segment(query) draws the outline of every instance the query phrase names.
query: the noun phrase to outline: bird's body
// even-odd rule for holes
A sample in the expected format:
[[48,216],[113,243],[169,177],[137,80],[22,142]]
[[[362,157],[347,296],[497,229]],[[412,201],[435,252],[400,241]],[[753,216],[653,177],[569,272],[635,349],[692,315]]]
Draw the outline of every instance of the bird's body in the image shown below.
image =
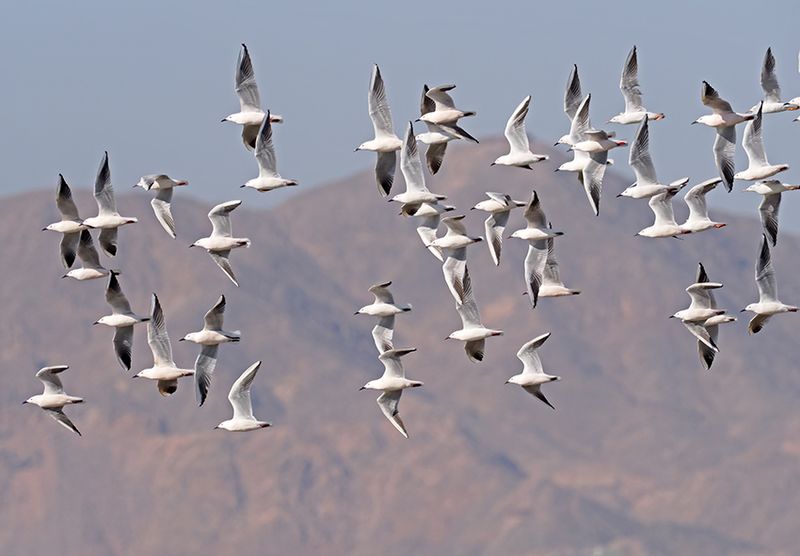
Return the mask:
[[505,128],[505,136],[509,144],[509,153],[498,157],[491,165],[513,166],[522,168],[531,169],[533,164],[549,159],[548,155],[536,154],[531,152],[528,138],[525,126],[525,119],[528,115],[531,98],[529,95],[519,104],[510,117]]
[[61,425],[81,436],[79,431],[63,411],[64,407],[68,405],[84,403],[82,398],[69,395],[64,392],[63,385],[58,375],[70,367],[64,365],[43,367],[36,373],[36,377],[41,381],[44,387],[43,393],[29,398],[22,403],[35,405],[44,410]]
[[197,246],[206,250],[225,275],[238,287],[238,283],[228,259],[230,252],[234,249],[242,247],[250,247],[250,238],[237,238],[232,236],[232,229],[230,219],[230,213],[240,205],[242,201],[234,200],[217,205],[208,213],[208,217],[212,224],[212,232],[210,236],[196,241],[189,247]]
[[627,57],[622,73],[619,86],[625,101],[625,110],[621,113],[611,118],[609,123],[614,123],[626,125],[636,124],[649,120],[657,121],[665,118],[665,114],[651,112],[644,108],[642,101],[642,95],[638,78],[638,59],[636,46],[634,46]]
[[763,234],[759,256],[756,265],[756,282],[759,293],[759,302],[749,304],[742,310],[756,313],[749,323],[748,330],[750,334],[758,333],[772,316],[789,312],[798,312],[798,307],[785,304],[778,299],[777,286],[767,234]]
[[456,124],[460,118],[477,115],[475,111],[464,111],[455,107],[452,97],[449,95],[449,91],[455,88],[455,85],[441,85],[430,89],[426,94],[430,99],[434,101],[434,110],[421,115],[419,120],[428,123],[439,125]]
[[384,373],[380,378],[367,382],[360,390],[377,390],[383,392],[376,401],[384,415],[405,438],[409,436],[403,421],[399,414],[399,400],[404,389],[423,386],[423,382],[407,379],[401,360],[403,356],[416,351],[416,348],[406,348],[402,349],[389,349],[379,355],[379,360],[384,364]]
[[228,398],[233,410],[233,417],[220,423],[214,428],[225,430],[232,432],[246,432],[261,429],[272,425],[268,422],[259,420],[254,417],[250,392],[252,383],[261,364],[261,360],[247,368],[233,384],[229,393]]
[[545,342],[550,337],[550,333],[546,333],[524,344],[517,353],[517,357],[523,364],[523,371],[520,373],[509,378],[506,383],[519,385],[529,393],[534,396],[553,409],[556,409],[547,399],[541,391],[541,386],[550,382],[560,380],[561,377],[548,374],[544,372],[541,360],[538,354],[538,350]]
[[62,175],[59,173],[59,182],[56,193],[56,203],[61,217],[59,221],[48,225],[42,230],[58,232],[62,234],[62,239],[60,243],[60,252],[62,263],[66,269],[71,268],[75,260],[81,233],[86,228],[79,216],[78,209],[73,200],[71,190]]

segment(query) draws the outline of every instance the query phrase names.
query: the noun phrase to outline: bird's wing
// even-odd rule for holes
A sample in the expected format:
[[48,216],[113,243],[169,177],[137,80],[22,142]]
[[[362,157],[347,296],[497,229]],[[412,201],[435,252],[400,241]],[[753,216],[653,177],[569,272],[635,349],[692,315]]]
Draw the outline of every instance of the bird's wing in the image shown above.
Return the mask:
[[549,401],[545,396],[541,390],[541,385],[537,385],[533,386],[522,386],[526,391],[534,396],[540,400],[552,409],[555,410],[555,408]]
[[209,251],[209,254],[212,259],[228,278],[238,287],[239,285],[229,260],[230,250],[225,250],[223,251]]
[[[708,211],[706,199],[706,195],[715,188],[722,181],[721,178],[715,178],[693,186],[685,195],[684,199],[689,209],[690,214],[689,218],[698,218],[703,219],[708,218]],[[709,280],[696,280],[700,282]]]
[[261,111],[261,102],[257,84],[251,59],[246,45],[242,44],[238,58],[235,79],[235,90],[239,98],[241,112],[256,112]]
[[254,154],[259,168],[259,177],[279,177],[277,170],[277,162],[272,137],[272,125],[270,121],[270,113],[268,112],[259,129],[256,139]]
[[394,132],[388,99],[385,88],[384,82],[377,64],[374,64],[371,78],[368,98],[369,114],[374,127],[375,137],[394,136]]
[[427,96],[434,101],[436,110],[451,109],[455,108],[452,97],[447,92],[455,88],[455,85],[441,85],[428,90]]
[[508,211],[498,213],[489,215],[484,224],[486,240],[492,259],[495,265],[499,265],[502,246],[502,236],[509,219],[510,212]]
[[777,244],[779,208],[782,196],[780,192],[763,196],[759,207],[759,211],[762,227],[773,246]]
[[543,240],[531,242],[524,262],[524,268],[526,288],[532,308],[535,308],[538,301],[539,290],[543,281],[543,274],[546,266],[547,254],[547,243]]
[[733,110],[729,102],[721,98],[716,90],[707,82],[703,81],[701,92],[701,102],[710,108],[714,113],[721,114],[733,112]]
[[673,195],[671,195],[667,192],[664,192],[651,197],[648,204],[654,214],[654,226],[671,225],[669,224],[675,225],[674,212],[673,213],[672,199]]
[[440,170],[447,147],[447,142],[437,143],[428,145],[425,156],[426,156],[426,163],[431,174],[434,175]]
[[772,315],[756,314],[750,321],[748,325],[748,330],[749,334],[754,334],[759,332],[765,325],[768,321]]
[[196,360],[194,369],[195,389],[196,400],[199,406],[202,406],[206,399],[211,383],[217,360],[218,345],[212,345],[208,346],[203,346]]
[[381,317],[378,322],[372,330],[372,337],[379,354],[389,350],[393,349],[393,345],[392,341],[395,318],[394,314],[389,316]]
[[406,191],[428,192],[424,179],[422,164],[417,149],[416,139],[413,130],[413,124],[409,122],[400,157],[400,167],[406,183]]
[[569,136],[573,144],[581,141],[584,137],[586,132],[591,129],[591,121],[589,115],[589,110],[591,98],[591,94],[588,94],[582,101],[577,110],[571,123]]
[[581,85],[577,65],[573,65],[567,84],[564,97],[564,111],[571,123],[582,101],[582,96]]
[[389,281],[380,284],[376,284],[371,286],[368,291],[374,295],[376,303],[380,302],[389,304],[393,304],[394,300],[393,296],[389,290],[389,286],[393,283]]
[[440,262],[444,262],[444,258],[441,249],[430,244],[435,240],[440,218],[438,215],[430,215],[432,216],[421,217],[417,217],[418,221],[416,230],[423,244]]
[[171,212],[171,201],[173,194],[173,188],[168,188],[164,189],[159,189],[155,197],[150,201],[155,215],[162,227],[173,239],[176,238],[175,222]]
[[467,355],[470,360],[475,362],[479,362],[483,360],[485,355],[485,339],[478,340],[465,342],[464,349]]
[[762,239],[759,257],[756,264],[756,281],[759,293],[759,302],[772,302],[777,301],[777,287],[768,239],[766,235],[762,235]]
[[131,313],[131,308],[130,303],[122,290],[116,272],[111,272],[105,296],[107,302],[112,308],[112,314]]
[[659,183],[649,149],[649,126],[647,118],[643,118],[636,135],[629,154],[629,164],[633,169],[637,179],[637,185],[651,185]]
[[233,409],[233,419],[247,419],[254,420],[250,391],[252,383],[261,364],[261,361],[257,361],[245,370],[232,386],[228,396],[228,399]]
[[685,290],[690,297],[691,301],[690,308],[695,309],[699,308],[706,309],[712,308],[713,302],[712,296],[710,294],[713,289],[722,288],[722,283],[715,283],[709,282],[707,283],[696,283],[691,285]]
[[76,221],[80,220],[78,210],[72,196],[71,190],[64,178],[63,175],[59,174],[59,182],[57,190],[56,201],[58,209],[61,214],[63,219]]
[[82,230],[80,233],[80,238],[77,251],[78,256],[81,260],[84,267],[89,268],[101,269],[103,268],[100,264],[99,255],[94,245],[91,234],[88,230]]
[[113,339],[113,345],[117,359],[124,369],[130,370],[132,362],[132,346],[133,342],[134,325],[116,328]]
[[68,369],[70,367],[63,365],[51,366],[40,369],[35,376],[41,381],[44,386],[44,395],[63,394],[64,392],[62,383],[60,379],[57,375],[62,372]]
[[534,374],[544,374],[541,360],[538,354],[538,350],[550,336],[550,333],[545,333],[531,340],[523,345],[516,354],[518,359],[524,364],[523,372]]
[[554,249],[555,242],[554,238],[549,238],[545,240],[547,247],[547,254],[545,266],[543,272],[543,284],[564,285],[560,278],[559,265]]
[[379,360],[384,364],[384,370],[383,377],[400,378],[404,378],[405,376],[404,370],[402,364],[401,357],[416,350],[415,348],[410,348],[406,349],[392,349],[382,352],[379,356]]
[[390,152],[378,152],[375,169],[376,179],[379,191],[382,196],[387,196],[392,189],[397,163],[397,152],[394,151]]
[[608,161],[608,151],[602,151],[595,153],[591,153],[586,161],[583,169],[579,175],[581,180],[591,207],[596,217],[599,213],[599,209],[602,191],[602,187],[604,175]]
[[640,112],[644,110],[642,103],[640,85],[638,79],[638,65],[637,50],[634,45],[627,58],[622,73],[619,87],[625,99],[625,113]]
[[701,324],[690,322],[683,322],[684,325],[690,333],[711,350],[718,352],[719,350],[710,336],[707,329]]
[[504,133],[510,145],[510,152],[515,153],[525,153],[529,152],[529,140],[526,132],[525,123],[525,119],[528,115],[531,98],[529,95],[517,106],[507,122]]
[[736,128],[733,126],[718,128],[713,148],[715,161],[721,178],[727,190],[731,191],[733,186],[735,166]]
[[424,84],[420,101],[420,114],[421,116],[434,111],[435,109],[435,102],[427,94],[430,89],[426,84]]
[[151,317],[147,324],[147,329],[148,343],[154,358],[154,362],[156,366],[164,366],[175,367],[169,337],[167,333],[166,325],[163,310],[156,294],[153,294],[152,298],[151,313]]
[[218,299],[214,306],[211,307],[204,316],[204,330],[221,330],[223,326],[224,314],[226,306],[226,300],[224,295],[221,295]]
[[769,164],[767,158],[763,142],[762,124],[763,118],[762,114],[763,104],[762,101],[754,118],[747,122],[743,136],[743,146],[748,158],[750,166],[755,167],[762,167]]
[[61,425],[70,430],[81,436],[81,433],[68,417],[67,417],[62,408],[53,409],[49,408],[45,410],[48,415]]
[[66,233],[62,234],[62,238],[60,244],[60,253],[62,262],[65,268],[67,269],[71,268],[74,263],[81,235],[79,231],[72,233]]
[[212,224],[212,236],[231,237],[232,231],[230,216],[231,212],[241,205],[242,201],[237,200],[222,203],[212,208],[208,215],[208,217]]
[[446,257],[442,266],[442,270],[446,284],[457,303],[461,303],[465,302],[466,297],[466,282],[468,279],[468,272],[466,264],[466,249],[462,248],[452,255]]
[[523,215],[527,222],[528,227],[541,228],[545,228],[547,224],[547,220],[536,191],[534,190],[529,201],[524,210]]
[[101,229],[98,235],[98,241],[104,253],[110,256],[115,256],[118,248],[118,228],[104,228],[106,229]]
[[401,390],[383,392],[376,400],[382,412],[390,422],[405,438],[409,437],[405,426],[400,416],[398,407],[400,398],[403,390]]
[[781,102],[781,92],[776,73],[776,63],[770,47],[766,52],[761,72],[761,86],[764,93],[764,100],[777,103]]
[[95,200],[98,206],[98,210],[100,215],[116,214],[117,212],[111,178],[107,152],[105,152],[97,173],[94,189],[94,194]]

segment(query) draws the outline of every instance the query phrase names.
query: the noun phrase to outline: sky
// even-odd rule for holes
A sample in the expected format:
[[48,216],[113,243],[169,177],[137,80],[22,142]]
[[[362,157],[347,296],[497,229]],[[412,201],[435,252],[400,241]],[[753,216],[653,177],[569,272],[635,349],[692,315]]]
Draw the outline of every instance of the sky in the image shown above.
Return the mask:
[[[688,124],[706,112],[699,99],[701,80],[707,80],[741,112],[760,100],[759,73],[766,47],[772,46],[785,99],[800,95],[794,2],[770,2],[776,16],[749,24],[759,14],[745,2],[547,2],[424,2],[382,3],[367,1],[310,4],[295,2],[103,2],[89,0],[78,3],[33,1],[0,7],[0,73],[5,81],[0,91],[0,145],[3,170],[2,195],[55,186],[58,172],[75,188],[91,187],[103,150],[109,150],[113,182],[122,191],[144,174],[163,172],[189,181],[193,194],[212,203],[243,197],[250,206],[273,204],[292,192],[241,192],[238,187],[258,172],[254,159],[241,145],[238,125],[219,121],[239,109],[232,82],[240,42],[249,46],[264,105],[287,119],[274,133],[280,173],[312,188],[372,167],[375,155],[352,150],[372,135],[366,100],[371,64],[379,63],[386,83],[397,132],[401,134],[407,121],[417,117],[421,84],[456,83],[456,104],[479,113],[463,125],[478,138],[501,134],[508,116],[525,95],[534,97],[526,125],[531,136],[551,143],[569,127],[562,110],[563,91],[572,63],[578,64],[584,93],[592,93],[592,122],[599,127],[624,106],[617,82],[625,57],[634,43],[639,49],[640,80],[647,108],[668,115],[651,126],[651,151],[662,182],[689,175],[695,183],[716,175],[712,151],[714,130]],[[800,124],[791,122],[797,112],[765,117],[765,143],[771,162],[792,164],[783,181],[800,183],[800,161],[795,161]],[[711,198],[710,205],[756,214],[757,196],[719,191]],[[786,196],[781,224],[800,231],[800,200]],[[615,153],[615,170],[630,176],[626,151]],[[604,126],[631,140],[636,126]],[[447,191],[445,172],[431,180],[431,188]],[[746,159],[740,145],[736,167],[745,167]]]

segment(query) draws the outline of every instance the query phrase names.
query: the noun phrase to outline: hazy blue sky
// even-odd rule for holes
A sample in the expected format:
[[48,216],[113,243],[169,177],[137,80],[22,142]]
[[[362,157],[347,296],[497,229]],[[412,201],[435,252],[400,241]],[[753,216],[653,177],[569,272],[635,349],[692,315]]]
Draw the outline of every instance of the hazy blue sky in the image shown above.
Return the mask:
[[[572,63],[578,63],[585,92],[593,92],[592,117],[597,126],[621,110],[623,102],[617,87],[623,60],[633,43],[639,47],[640,77],[647,107],[667,113],[667,119],[652,126],[651,139],[656,168],[664,181],[687,175],[698,181],[713,176],[712,130],[688,124],[706,111],[699,101],[700,81],[708,80],[739,110],[746,110],[760,99],[759,70],[766,46],[773,46],[785,98],[800,95],[795,2],[770,2],[774,13],[764,22],[755,4],[740,2],[589,2],[480,2],[332,2],[315,8],[301,2],[110,2],[105,1],[5,3],[0,20],[0,73],[5,81],[0,92],[0,137],[5,193],[53,186],[59,171],[77,188],[90,185],[104,148],[110,152],[114,182],[120,190],[142,174],[162,171],[190,180],[193,193],[215,202],[240,195],[255,204],[282,196],[240,192],[237,187],[255,174],[255,161],[241,146],[238,127],[219,120],[239,107],[233,91],[234,64],[241,41],[250,47],[264,104],[287,118],[275,133],[281,173],[311,187],[372,166],[373,154],[351,152],[372,133],[366,109],[366,93],[371,63],[379,62],[386,81],[397,129],[416,116],[421,83],[457,83],[457,103],[479,113],[464,125],[477,136],[499,135],[510,112],[527,93],[534,96],[528,127],[530,134],[551,142],[568,128],[561,107],[564,85]],[[784,181],[800,181],[800,163],[795,156],[800,129],[790,113],[768,116],[764,131],[771,161],[794,164]],[[748,194],[718,192],[711,202],[753,212],[758,200]],[[783,215],[786,224],[800,208],[800,199],[787,199]],[[622,137],[633,138],[634,126],[617,129]],[[435,184],[438,189],[447,190],[445,171]],[[614,154],[619,162],[627,161],[627,150]],[[630,173],[623,162],[616,170]]]

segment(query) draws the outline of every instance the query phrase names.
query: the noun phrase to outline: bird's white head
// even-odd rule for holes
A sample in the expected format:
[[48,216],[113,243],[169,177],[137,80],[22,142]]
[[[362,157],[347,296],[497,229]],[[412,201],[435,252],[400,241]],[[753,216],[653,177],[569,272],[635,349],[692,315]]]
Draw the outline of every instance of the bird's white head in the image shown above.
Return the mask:
[[193,332],[187,334],[183,337],[178,340],[181,341],[185,341],[196,342],[196,341],[198,334],[197,332]]
[[368,381],[365,385],[360,388],[360,390],[369,389],[378,389],[376,388],[375,387],[375,380]]
[[565,134],[560,138],[558,139],[554,145],[554,146],[558,146],[560,144],[571,145],[570,137],[569,134]]

